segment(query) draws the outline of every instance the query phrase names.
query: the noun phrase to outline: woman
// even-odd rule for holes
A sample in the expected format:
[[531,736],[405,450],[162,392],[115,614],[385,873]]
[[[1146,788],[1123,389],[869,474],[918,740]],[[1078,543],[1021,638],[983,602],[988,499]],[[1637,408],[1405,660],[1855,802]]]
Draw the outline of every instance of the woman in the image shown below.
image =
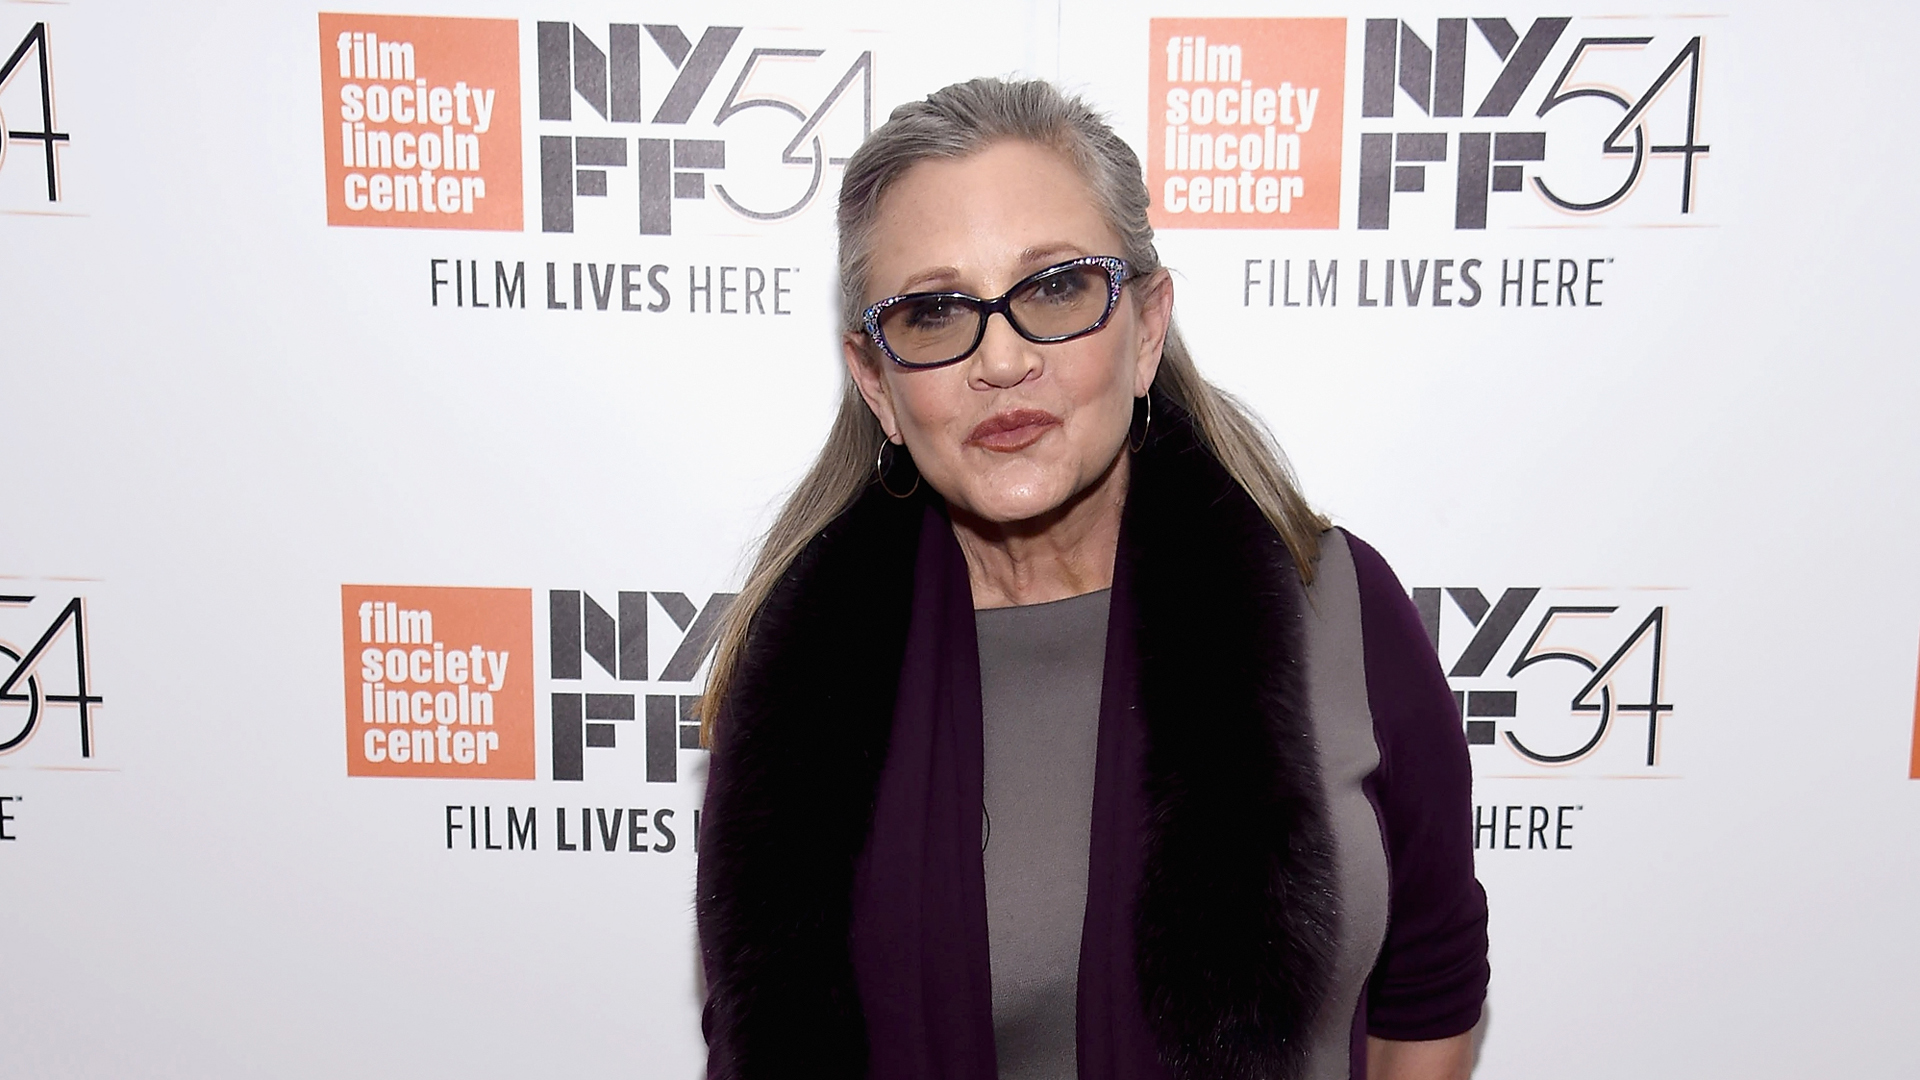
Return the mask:
[[1380,557],[1309,510],[1258,422],[1199,376],[1172,326],[1172,283],[1155,255],[1138,159],[1094,113],[1045,83],[974,80],[897,109],[848,162],[839,209],[848,389],[826,447],[771,531],[722,640],[710,689],[712,762],[700,848],[698,911],[709,995],[704,1017],[712,1077],[1026,1078],[1437,1078],[1466,1076],[1486,981],[1485,900],[1471,873],[1468,759],[1450,694],[1413,608]]

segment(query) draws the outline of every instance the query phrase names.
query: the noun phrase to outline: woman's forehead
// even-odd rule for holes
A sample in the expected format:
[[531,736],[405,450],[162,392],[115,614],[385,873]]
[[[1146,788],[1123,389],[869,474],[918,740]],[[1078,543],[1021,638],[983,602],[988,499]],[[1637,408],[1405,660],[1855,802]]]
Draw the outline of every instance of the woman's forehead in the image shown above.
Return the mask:
[[1005,141],[964,158],[926,160],[911,167],[882,195],[872,240],[870,292],[885,296],[901,291],[967,286],[1002,288],[1040,266],[1085,254],[1113,254],[1117,241],[1090,186],[1066,156],[1050,148],[1023,141]]

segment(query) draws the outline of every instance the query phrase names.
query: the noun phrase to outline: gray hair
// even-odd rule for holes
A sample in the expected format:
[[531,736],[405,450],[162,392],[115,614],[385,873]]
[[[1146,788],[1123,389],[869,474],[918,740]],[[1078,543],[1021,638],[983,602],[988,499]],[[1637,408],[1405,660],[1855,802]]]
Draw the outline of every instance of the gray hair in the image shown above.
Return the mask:
[[[922,100],[901,105],[862,144],[846,164],[837,211],[842,325],[847,332],[860,332],[880,199],[894,182],[921,161],[965,158],[1003,140],[1020,140],[1056,150],[1070,160],[1085,179],[1137,276],[1144,277],[1161,269],[1149,217],[1150,200],[1138,155],[1090,106],[1046,81],[981,78],[945,87]],[[874,456],[885,434],[849,377],[843,376],[842,400],[824,447],[763,538],[751,571],[721,630],[705,700],[716,705],[724,701],[756,614],[804,546],[875,481]],[[1312,581],[1320,534],[1328,525],[1301,497],[1285,459],[1266,428],[1247,407],[1200,376],[1176,327],[1169,327],[1154,388],[1190,413],[1200,438],[1261,509],[1291,551],[1304,581]],[[719,708],[701,709],[705,738],[711,740]]]

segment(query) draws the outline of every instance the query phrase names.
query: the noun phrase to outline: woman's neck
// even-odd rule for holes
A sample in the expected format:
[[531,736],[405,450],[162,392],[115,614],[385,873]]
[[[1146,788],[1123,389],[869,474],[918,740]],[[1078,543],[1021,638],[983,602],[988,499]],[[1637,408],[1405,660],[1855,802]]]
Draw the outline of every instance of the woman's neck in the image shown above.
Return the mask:
[[986,521],[957,508],[950,509],[954,531],[966,560],[975,609],[1029,605],[1068,598],[1111,586],[1129,474],[1128,454],[1122,452],[1101,477],[1060,507],[1037,518],[1008,523]]

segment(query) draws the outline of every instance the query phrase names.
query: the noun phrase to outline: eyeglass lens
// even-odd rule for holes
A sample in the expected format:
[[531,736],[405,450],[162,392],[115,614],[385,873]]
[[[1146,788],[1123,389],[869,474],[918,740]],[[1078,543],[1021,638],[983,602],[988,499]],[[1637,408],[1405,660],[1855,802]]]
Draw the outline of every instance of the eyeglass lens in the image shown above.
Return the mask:
[[[894,353],[908,364],[935,364],[955,359],[970,351],[982,331],[986,315],[983,302],[958,296],[937,294],[903,300],[887,308],[880,317],[880,333]],[[1008,299],[1009,316],[1018,331],[1031,338],[1066,338],[1092,329],[1107,314],[1110,292],[1108,271],[1097,265],[1066,267],[1020,286]]]

